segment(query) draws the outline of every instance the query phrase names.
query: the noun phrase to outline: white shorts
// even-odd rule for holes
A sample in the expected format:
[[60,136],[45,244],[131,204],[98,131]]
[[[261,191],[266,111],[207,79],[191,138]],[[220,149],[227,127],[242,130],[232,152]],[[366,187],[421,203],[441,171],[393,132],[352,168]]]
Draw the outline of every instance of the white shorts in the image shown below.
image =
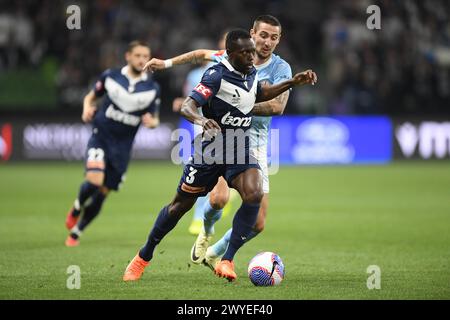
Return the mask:
[[269,176],[268,172],[267,151],[267,146],[262,146],[264,147],[260,147],[254,148],[252,149],[253,153],[254,154],[261,169],[263,181],[263,192],[265,193],[269,193]]

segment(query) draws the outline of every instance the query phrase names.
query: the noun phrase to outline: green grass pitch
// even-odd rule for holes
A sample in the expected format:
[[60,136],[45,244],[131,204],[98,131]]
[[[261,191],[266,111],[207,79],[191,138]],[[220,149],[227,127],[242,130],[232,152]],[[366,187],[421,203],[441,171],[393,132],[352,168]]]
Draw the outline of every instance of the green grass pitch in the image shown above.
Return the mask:
[[[63,243],[67,235],[64,225],[65,216],[76,195],[83,176],[83,163],[54,163],[2,164],[0,168],[0,299],[450,299],[450,169],[447,163],[396,163],[386,166],[316,167],[282,167],[279,173],[271,177],[270,207],[265,232],[241,248],[235,259],[238,279],[234,284],[215,277],[209,269],[191,264],[189,258],[190,249],[195,238],[186,232],[193,213],[188,213],[158,247],[152,263],[138,283],[123,283],[121,278],[126,265],[144,242],[160,208],[172,199],[181,173],[181,168],[169,164],[153,162],[132,162],[122,192],[112,194],[104,206],[101,214],[85,232],[78,248],[66,248]],[[286,265],[286,277],[280,286],[266,288],[254,287],[247,278],[246,271],[249,260],[259,251],[274,251],[280,255]],[[369,290],[366,285],[368,265],[378,265],[381,270],[381,289]],[[69,265],[78,265],[81,271],[81,289],[69,290],[66,285]],[[229,214],[216,224],[216,235],[222,235],[231,224],[233,214]]]

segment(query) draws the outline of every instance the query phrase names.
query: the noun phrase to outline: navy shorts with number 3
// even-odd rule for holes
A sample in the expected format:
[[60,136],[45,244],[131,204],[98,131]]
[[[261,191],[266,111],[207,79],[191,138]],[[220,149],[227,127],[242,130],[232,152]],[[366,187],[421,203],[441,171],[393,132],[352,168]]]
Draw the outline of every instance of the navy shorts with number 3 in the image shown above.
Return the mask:
[[241,173],[251,168],[255,168],[260,169],[260,167],[257,163],[241,164],[195,164],[191,157],[191,159],[185,166],[183,172],[177,191],[179,194],[190,197],[201,197],[207,195],[214,187],[217,183],[220,176],[224,177],[230,187],[233,179]]

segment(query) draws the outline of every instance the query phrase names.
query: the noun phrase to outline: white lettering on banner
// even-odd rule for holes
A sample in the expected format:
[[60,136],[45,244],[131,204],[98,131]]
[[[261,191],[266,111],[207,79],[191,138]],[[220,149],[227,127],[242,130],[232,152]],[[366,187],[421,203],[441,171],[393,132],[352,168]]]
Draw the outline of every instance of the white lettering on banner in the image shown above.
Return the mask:
[[131,126],[137,126],[140,124],[140,120],[141,120],[139,116],[137,116],[125,113],[119,110],[114,109],[113,105],[109,105],[106,111],[105,115],[106,117],[118,122]]
[[[41,123],[37,124],[31,124],[26,126],[23,133],[24,154],[27,159],[55,159],[78,160],[84,159],[88,140],[92,133],[92,129],[90,125],[78,124],[65,124],[61,123],[57,124],[44,124]],[[173,143],[170,139],[172,128],[171,124],[163,123],[158,127],[151,129],[140,127],[137,133],[133,147],[133,158],[151,159],[156,158],[160,159],[167,158]]]
[[418,138],[418,133],[415,126],[408,122],[400,126],[399,126],[395,132],[396,137],[399,143],[399,145],[403,153],[406,157],[410,157],[413,155],[417,145],[419,137]]
[[396,137],[403,155],[408,158],[412,157],[417,148],[420,156],[425,159],[429,159],[434,156],[440,159],[444,158],[450,155],[450,122],[440,122],[425,121],[416,126],[408,122],[400,125],[396,130]]

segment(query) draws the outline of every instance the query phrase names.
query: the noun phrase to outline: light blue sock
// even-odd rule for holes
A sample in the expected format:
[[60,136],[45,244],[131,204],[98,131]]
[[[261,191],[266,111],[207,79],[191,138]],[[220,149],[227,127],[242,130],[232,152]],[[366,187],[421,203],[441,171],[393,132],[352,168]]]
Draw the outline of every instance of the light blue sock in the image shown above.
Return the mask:
[[[221,256],[225,253],[229,243],[232,231],[231,227],[225,234],[222,238],[213,245],[211,247],[213,251],[217,256]],[[253,230],[252,230],[248,237],[247,236],[246,242],[255,237],[255,236],[259,234]]]
[[222,214],[222,209],[217,210],[213,208],[212,207],[209,200],[209,196],[207,201],[205,202],[203,208],[204,217],[203,215],[204,229],[206,233],[207,234],[213,234],[214,232],[214,224],[221,218]]
[[204,214],[204,207],[205,203],[209,203],[209,195],[208,195],[204,197],[199,197],[196,202],[194,211],[194,215],[193,219],[196,220],[203,220]]
[[222,256],[226,251],[228,247],[228,245],[230,241],[232,231],[231,227],[220,240],[216,242],[213,246],[211,246],[212,251],[218,256]]

